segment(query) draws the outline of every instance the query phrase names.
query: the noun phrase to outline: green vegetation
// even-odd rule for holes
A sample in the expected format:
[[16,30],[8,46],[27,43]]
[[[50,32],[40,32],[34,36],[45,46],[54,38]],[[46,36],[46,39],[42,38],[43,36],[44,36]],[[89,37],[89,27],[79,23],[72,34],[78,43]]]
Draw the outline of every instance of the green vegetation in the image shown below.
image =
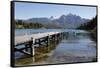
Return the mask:
[[97,58],[93,58],[92,61],[93,62],[97,62]]
[[91,30],[95,29],[97,26],[97,15],[96,17],[89,21],[90,22],[85,23],[78,27],[78,29]]
[[91,32],[91,38],[95,41],[97,41],[97,16],[91,20],[90,21],[86,23],[81,25],[81,26],[78,27],[78,29],[83,29]]
[[29,23],[24,22],[21,20],[15,21],[15,24],[16,22],[15,27],[18,29],[30,29],[35,28],[33,29],[43,28],[43,25],[39,23],[31,23],[33,22]]

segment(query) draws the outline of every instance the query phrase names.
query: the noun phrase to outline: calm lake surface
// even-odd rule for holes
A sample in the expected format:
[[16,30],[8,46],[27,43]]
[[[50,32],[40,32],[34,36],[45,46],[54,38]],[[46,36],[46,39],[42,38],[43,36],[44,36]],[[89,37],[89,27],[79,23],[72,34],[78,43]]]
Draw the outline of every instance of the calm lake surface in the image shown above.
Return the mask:
[[[36,47],[34,48],[35,50],[36,55],[33,57],[28,57],[22,54],[23,53],[16,52],[15,55],[16,66],[30,65],[34,65],[49,64],[62,63],[66,63],[81,62],[90,62],[94,61],[97,58],[96,55],[97,57],[96,52],[96,43],[94,40],[93,42],[89,35],[90,34],[86,32],[88,31],[81,30],[65,29],[60,30],[56,29],[47,29],[49,30],[43,29],[16,29],[15,34],[15,36],[18,36],[28,34],[33,34],[46,32],[55,31],[64,31],[64,32],[68,31],[71,33],[66,36],[64,36],[64,38],[60,40],[59,41],[59,42],[52,41],[49,43],[49,47],[46,47],[45,45],[41,47]],[[72,33],[70,32],[74,31],[77,33]],[[25,58],[22,58],[23,57]]]

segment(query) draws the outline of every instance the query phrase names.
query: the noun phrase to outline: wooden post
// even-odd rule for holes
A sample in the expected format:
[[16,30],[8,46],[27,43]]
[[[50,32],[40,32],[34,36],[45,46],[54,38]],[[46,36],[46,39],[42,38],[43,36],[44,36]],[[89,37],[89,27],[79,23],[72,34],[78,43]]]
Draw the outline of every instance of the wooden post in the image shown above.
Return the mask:
[[30,47],[30,45],[28,41],[25,45],[25,51],[28,52]]
[[33,43],[33,39],[32,37],[30,43],[29,41],[30,49],[30,56],[33,57],[33,45],[32,47]]
[[31,45],[30,50],[30,54],[32,58],[33,56],[33,47]]
[[47,48],[49,44],[49,34],[47,37]]
[[34,47],[35,39],[33,37],[32,41],[33,39],[33,46],[32,44],[33,53],[33,57],[35,54],[35,48]]
[[38,41],[39,47],[41,44],[41,40],[39,38]]

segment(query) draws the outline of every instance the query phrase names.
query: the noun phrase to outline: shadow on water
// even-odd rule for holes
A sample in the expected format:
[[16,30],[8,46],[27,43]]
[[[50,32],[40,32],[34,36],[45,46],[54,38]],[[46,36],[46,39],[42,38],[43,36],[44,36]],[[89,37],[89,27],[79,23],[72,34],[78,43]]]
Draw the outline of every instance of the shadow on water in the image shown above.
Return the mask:
[[35,55],[34,57],[30,57],[25,55],[22,56],[22,59],[21,57],[17,59],[16,60],[16,67],[18,64],[18,66],[22,65],[20,66],[29,65],[35,65],[46,64],[50,64],[63,63],[84,62],[93,62],[97,61],[96,48],[96,42],[92,41],[88,33],[72,33],[74,34],[70,33],[71,34],[65,33],[62,40],[61,38],[60,40],[55,42],[54,40],[50,41],[49,46],[48,44],[48,48],[45,44],[39,47],[35,47],[34,50],[35,48]]

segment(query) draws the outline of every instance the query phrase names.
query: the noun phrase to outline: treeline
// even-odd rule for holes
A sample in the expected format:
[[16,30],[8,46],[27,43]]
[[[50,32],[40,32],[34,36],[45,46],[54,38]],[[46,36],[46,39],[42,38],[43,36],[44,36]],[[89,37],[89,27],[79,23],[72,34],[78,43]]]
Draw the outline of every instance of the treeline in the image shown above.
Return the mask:
[[78,29],[82,29],[87,30],[91,32],[91,36],[93,39],[93,40],[97,41],[97,16],[91,20],[90,21],[86,23],[81,25],[81,26],[78,27]]
[[83,29],[88,30],[92,30],[97,27],[97,15],[96,17],[89,21],[89,22],[82,24],[80,24],[82,25],[77,28],[79,29]]
[[27,23],[22,21],[22,20],[18,20],[14,22],[16,23],[15,26],[17,29],[27,29],[28,28],[29,29],[34,28],[35,29],[42,28],[44,26],[42,24],[38,23],[31,23],[33,22]]

